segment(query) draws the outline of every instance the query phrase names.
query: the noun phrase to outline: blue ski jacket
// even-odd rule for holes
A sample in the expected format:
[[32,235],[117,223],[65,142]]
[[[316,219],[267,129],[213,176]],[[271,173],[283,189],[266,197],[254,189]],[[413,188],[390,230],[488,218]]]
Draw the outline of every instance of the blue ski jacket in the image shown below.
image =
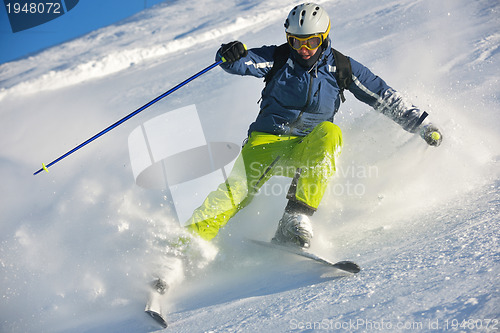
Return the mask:
[[[323,52],[314,66],[309,69],[303,67],[290,56],[286,64],[280,68],[263,89],[259,114],[255,121],[250,125],[249,133],[256,131],[280,135],[288,135],[305,136],[317,125],[324,121],[333,122],[335,114],[340,106],[340,89],[335,77],[336,67],[332,49],[329,45]],[[408,102],[396,91],[389,86],[379,77],[372,73],[369,69],[350,57],[352,72],[352,84],[347,88],[357,99],[371,106],[376,110],[391,118],[409,132],[415,132],[428,114]],[[263,78],[271,69],[273,65],[273,55],[277,45],[248,49],[248,55],[232,63],[222,63],[221,67],[228,73],[242,75],[248,75]],[[216,54],[216,60],[221,60],[220,54]]]

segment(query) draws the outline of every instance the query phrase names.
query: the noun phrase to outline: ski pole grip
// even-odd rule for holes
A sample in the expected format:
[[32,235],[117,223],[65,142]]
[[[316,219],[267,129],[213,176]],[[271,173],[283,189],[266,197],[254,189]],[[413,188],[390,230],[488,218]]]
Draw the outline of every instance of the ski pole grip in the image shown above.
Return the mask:
[[[248,51],[248,49],[246,45],[247,44],[242,43],[242,45],[243,45],[245,50]],[[224,62],[224,63],[228,61],[222,56],[221,57],[222,62]]]

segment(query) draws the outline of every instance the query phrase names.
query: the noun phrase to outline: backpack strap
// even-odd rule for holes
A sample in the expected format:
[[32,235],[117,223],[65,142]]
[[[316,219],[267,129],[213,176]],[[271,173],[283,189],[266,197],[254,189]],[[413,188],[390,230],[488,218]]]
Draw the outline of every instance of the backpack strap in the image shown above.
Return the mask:
[[264,82],[266,83],[270,81],[274,76],[279,69],[284,66],[288,59],[290,55],[290,50],[288,46],[288,43],[284,43],[276,48],[273,55],[273,66],[269,72],[265,75]]
[[345,102],[344,90],[349,88],[350,84],[353,82],[352,77],[352,69],[351,64],[349,58],[338,51],[332,48],[333,53],[336,66],[336,70],[335,74],[340,90],[341,102]]

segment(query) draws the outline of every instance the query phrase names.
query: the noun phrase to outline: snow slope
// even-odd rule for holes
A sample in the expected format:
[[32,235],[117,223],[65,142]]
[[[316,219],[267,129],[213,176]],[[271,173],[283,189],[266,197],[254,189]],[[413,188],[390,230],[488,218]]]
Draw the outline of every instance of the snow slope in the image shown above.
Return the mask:
[[[186,281],[169,295],[167,332],[271,332],[335,330],[362,331],[444,330],[463,323],[498,329],[489,319],[500,319],[499,302],[499,150],[500,4],[495,0],[464,1],[394,0],[320,1],[332,18],[332,37],[335,47],[363,63],[422,108],[444,129],[443,146],[434,149],[348,95],[335,121],[343,129],[345,144],[334,181],[313,221],[316,235],[313,250],[334,260],[353,259],[364,268],[356,277],[340,277],[312,263],[244,243],[244,237],[271,238],[285,203],[284,195],[274,195],[286,186],[288,180],[272,179],[252,205],[236,216],[205,253],[219,252],[213,261],[201,256],[194,264],[205,268],[191,272]],[[167,1],[119,23],[21,60],[0,65],[0,168],[2,176],[0,211],[0,332],[151,332],[159,329],[143,312],[148,280],[173,251],[165,245],[180,234],[163,192],[142,189],[134,184],[127,148],[127,135],[140,124],[162,113],[196,103],[207,141],[241,142],[257,112],[262,80],[230,76],[219,69],[212,70],[127,123],[52,167],[50,173],[32,176],[42,162],[47,163],[105,127],[213,62],[215,52],[221,43],[239,38],[250,47],[283,42],[283,20],[295,1],[200,0],[187,2]],[[466,326],[459,330],[477,331]]]

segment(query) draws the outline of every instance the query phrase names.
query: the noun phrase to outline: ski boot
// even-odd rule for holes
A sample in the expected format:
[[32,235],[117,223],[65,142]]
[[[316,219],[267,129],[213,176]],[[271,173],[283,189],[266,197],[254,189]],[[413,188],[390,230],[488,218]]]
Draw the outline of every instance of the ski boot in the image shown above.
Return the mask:
[[299,203],[290,200],[280,221],[279,222],[278,227],[274,236],[271,241],[276,244],[296,246],[302,248],[309,248],[313,236],[313,232],[309,216],[311,216],[313,212],[310,208],[304,206]]

